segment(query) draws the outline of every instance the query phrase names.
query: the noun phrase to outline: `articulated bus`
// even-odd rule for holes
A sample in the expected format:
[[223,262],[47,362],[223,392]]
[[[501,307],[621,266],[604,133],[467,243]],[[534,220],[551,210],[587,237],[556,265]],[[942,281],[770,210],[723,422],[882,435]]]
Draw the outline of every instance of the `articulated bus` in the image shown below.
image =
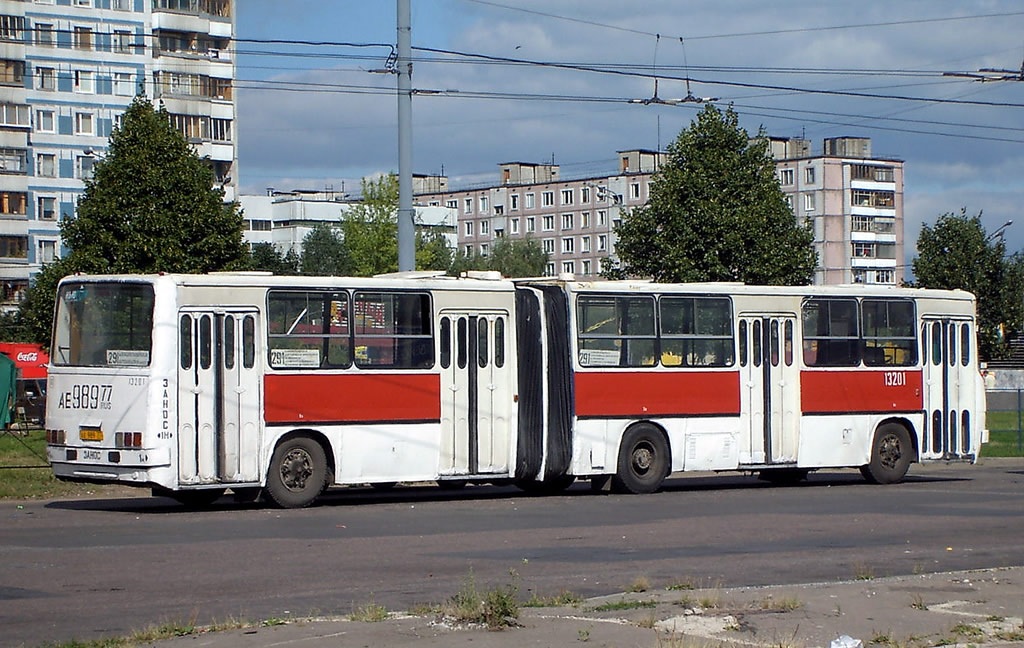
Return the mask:
[[800,480],[817,468],[858,468],[870,482],[902,481],[911,462],[975,462],[986,433],[984,391],[977,364],[975,298],[967,292],[864,286],[767,287],[732,284],[661,284],[633,281],[576,282],[571,276],[510,281],[485,272],[461,279],[413,273],[374,278],[282,277],[253,273],[216,273],[207,275],[70,276],[59,284],[48,381],[47,453],[57,478],[138,485],[195,505],[211,502],[229,489],[239,498],[264,496],[281,507],[306,507],[328,486],[433,482],[454,488],[468,483],[514,483],[528,490],[557,490],[584,478],[596,489],[636,493],[655,492],[672,473],[691,471],[746,471],[772,481]]

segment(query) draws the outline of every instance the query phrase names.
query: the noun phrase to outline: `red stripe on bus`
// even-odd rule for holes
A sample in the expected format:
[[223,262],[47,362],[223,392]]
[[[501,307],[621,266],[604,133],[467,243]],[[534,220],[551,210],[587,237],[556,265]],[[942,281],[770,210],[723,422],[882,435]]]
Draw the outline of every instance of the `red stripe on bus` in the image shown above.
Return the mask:
[[644,417],[664,415],[738,415],[740,410],[739,373],[734,371],[690,371],[684,372],[647,371],[643,372],[575,372],[576,414],[582,417]]
[[922,385],[922,372],[918,370],[858,370],[846,371],[831,369],[818,371],[809,370],[801,372],[802,408],[803,413],[913,411],[921,410],[923,406]]
[[440,420],[440,375],[431,373],[391,374],[365,372],[357,374],[271,374],[265,376],[265,422],[270,423],[331,421],[336,422],[351,422],[376,420],[399,421]]

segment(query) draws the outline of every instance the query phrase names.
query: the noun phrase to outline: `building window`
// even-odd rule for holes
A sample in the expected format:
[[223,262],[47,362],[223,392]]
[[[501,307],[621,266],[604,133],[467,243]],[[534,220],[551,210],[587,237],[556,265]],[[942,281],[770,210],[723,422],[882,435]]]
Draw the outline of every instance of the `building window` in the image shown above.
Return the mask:
[[574,202],[574,189],[563,189],[561,192],[561,205],[572,205]]
[[590,228],[590,212],[582,212],[581,217],[580,228],[585,229]]
[[118,72],[114,76],[114,94],[120,96],[132,96],[134,93],[132,74],[128,73]]
[[95,93],[95,79],[94,72],[88,71],[76,70],[74,73],[74,89],[76,92],[92,94]]
[[27,258],[28,238],[19,236],[0,236],[0,257],[7,258],[15,258],[22,259]]
[[232,142],[232,134],[231,129],[232,123],[231,119],[211,118],[211,140],[217,142]]
[[464,207],[463,212],[466,214],[471,214],[473,211],[473,198],[464,198]]
[[470,237],[474,236],[474,221],[466,221],[464,224],[464,237]]
[[0,103],[0,126],[29,126],[29,109],[28,105],[8,103]]
[[790,210],[792,210],[794,206],[793,194],[784,194],[785,203]]
[[56,220],[56,197],[39,197],[37,203],[38,208],[37,213],[37,218],[41,220]]
[[535,208],[535,194],[531,193],[527,193],[525,196],[525,200],[524,209],[531,209]]
[[895,283],[894,272],[895,271],[886,269],[887,270],[875,270],[875,282],[881,284],[891,284]]
[[24,82],[25,65],[23,61],[8,59],[0,59],[0,84],[5,85],[22,86]]
[[562,230],[569,230],[573,229],[574,216],[572,213],[562,214]]
[[481,220],[480,223],[480,232],[481,236],[485,236],[489,234],[489,220]]
[[132,0],[112,0],[111,4],[111,8],[115,10],[124,11],[132,11]]
[[93,178],[95,158],[90,155],[77,156],[77,167],[78,173],[77,177],[84,180]]
[[92,135],[95,133],[94,118],[91,113],[75,113],[75,133],[82,135]]
[[805,184],[812,185],[815,183],[815,167],[805,167]]
[[582,274],[587,275],[593,274],[591,272],[592,265],[590,260],[582,260],[581,265],[582,263]]
[[554,205],[554,191],[546,191],[542,193],[542,206],[546,207]]
[[518,234],[520,225],[520,218],[512,218],[510,223],[511,233],[514,234]]
[[607,235],[598,235],[598,251],[607,251]]
[[21,216],[26,214],[27,192],[21,192],[0,191],[0,214],[7,215],[16,215]]
[[555,266],[553,262],[548,262],[545,266],[544,274],[547,276],[554,276],[554,270]]
[[853,256],[859,258],[873,258],[876,256],[876,252],[874,243],[860,242],[853,242]]
[[480,246],[480,252],[481,256],[485,257],[488,256],[489,252],[489,245],[486,243],[482,243]]
[[40,263],[52,263],[56,257],[56,241],[52,240],[39,240],[38,243],[37,257],[36,261]]
[[45,47],[53,47],[55,43],[54,38],[54,28],[53,24],[41,23],[35,23],[34,27],[35,37],[35,43],[40,46]]
[[877,191],[854,189],[851,193],[852,205],[856,206],[878,208],[894,208],[894,192],[890,191]]
[[465,245],[464,248],[464,255],[468,257],[472,257],[473,255],[473,246],[471,245]]
[[856,180],[865,180],[877,182],[894,182],[894,171],[893,167],[883,166],[877,166],[861,164],[855,164],[851,166],[851,179]]
[[57,166],[56,161],[56,155],[51,153],[41,153],[37,155],[37,162],[36,175],[43,177],[56,177]]
[[25,18],[22,16],[0,15],[0,40],[21,42],[23,39],[23,34],[25,26]]
[[555,244],[554,239],[544,239],[542,243],[544,252],[549,253],[549,254],[554,252]]
[[562,263],[562,273],[573,274],[575,271],[575,266],[573,261],[566,261]]
[[112,36],[111,44],[114,52],[123,53],[133,53],[134,46],[132,33],[125,30],[114,30]]
[[56,77],[54,68],[44,67],[37,67],[36,69],[37,85],[37,89],[45,91],[52,91],[56,90],[56,85],[55,81]]
[[446,207],[450,209],[457,209],[457,200],[455,199],[448,199],[450,200],[446,200]]
[[598,213],[598,223],[597,223],[599,227],[603,227],[607,225],[607,210],[598,210],[597,215]]
[[93,49],[93,30],[91,27],[75,26],[73,29],[73,47],[76,49],[82,49],[89,50]]
[[544,215],[543,218],[543,231],[552,231],[554,228],[554,215]]
[[489,206],[489,201],[487,196],[479,196],[479,209],[480,213],[487,213]]
[[36,110],[36,129],[41,132],[55,132],[55,127],[56,123],[54,110]]
[[639,200],[641,196],[640,183],[630,183],[630,198],[634,200]]
[[582,187],[580,191],[581,191],[581,203],[586,204],[591,202],[591,189],[588,187]]
[[27,174],[27,157],[28,153],[26,149],[8,148],[0,148],[0,173],[7,174],[17,174],[22,175]]
[[510,211],[515,211],[519,210],[519,194],[509,194],[509,205]]
[[794,184],[794,169],[781,169],[779,172],[779,178],[780,184],[784,186],[788,186]]
[[536,231],[535,224],[535,217],[527,217],[526,222],[526,233],[532,233]]
[[803,195],[804,199],[804,211],[813,211],[815,208],[815,193],[807,193]]
[[570,237],[562,238],[562,253],[567,254],[571,254],[575,252],[574,247],[574,238]]
[[585,253],[589,253],[591,250],[591,236],[585,236],[581,238],[581,252]]

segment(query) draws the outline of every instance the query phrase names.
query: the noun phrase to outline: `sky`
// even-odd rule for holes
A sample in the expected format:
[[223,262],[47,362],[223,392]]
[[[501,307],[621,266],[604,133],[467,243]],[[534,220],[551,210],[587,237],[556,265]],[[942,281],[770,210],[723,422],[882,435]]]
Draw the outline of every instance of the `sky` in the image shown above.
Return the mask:
[[[905,233],[909,264],[921,226],[948,212],[980,213],[988,233],[1013,220],[1003,233],[1010,253],[1024,249],[1024,6],[1019,0],[781,0],[769,3],[758,0],[412,0],[414,173],[445,173],[454,189],[497,182],[500,162],[556,162],[564,179],[614,173],[618,149],[664,149],[694,118],[701,104],[662,105],[629,101],[653,97],[656,77],[659,98],[713,97],[719,107],[732,105],[747,132],[811,139],[813,154],[821,153],[823,138],[845,136],[871,137],[874,156],[905,160]],[[396,74],[383,73],[396,38],[396,3],[389,0],[237,0],[237,96],[238,180],[243,193],[326,188],[358,195],[360,178],[398,170]],[[1009,80],[985,81],[965,75],[989,68],[1009,70]]]

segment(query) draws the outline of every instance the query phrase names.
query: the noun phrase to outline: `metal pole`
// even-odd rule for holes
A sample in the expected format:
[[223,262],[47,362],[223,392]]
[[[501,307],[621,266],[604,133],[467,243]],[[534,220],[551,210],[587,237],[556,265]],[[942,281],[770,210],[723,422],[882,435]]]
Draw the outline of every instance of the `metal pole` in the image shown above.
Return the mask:
[[1024,451],[1024,419],[1024,411],[1022,411],[1022,390],[1018,388],[1017,391],[1017,418],[1018,452]]
[[410,271],[415,269],[415,239],[414,212],[412,202],[412,140],[411,107],[412,99],[411,23],[410,0],[397,0],[397,32],[398,54],[397,60],[398,80],[398,117],[399,181],[398,236],[398,271]]

